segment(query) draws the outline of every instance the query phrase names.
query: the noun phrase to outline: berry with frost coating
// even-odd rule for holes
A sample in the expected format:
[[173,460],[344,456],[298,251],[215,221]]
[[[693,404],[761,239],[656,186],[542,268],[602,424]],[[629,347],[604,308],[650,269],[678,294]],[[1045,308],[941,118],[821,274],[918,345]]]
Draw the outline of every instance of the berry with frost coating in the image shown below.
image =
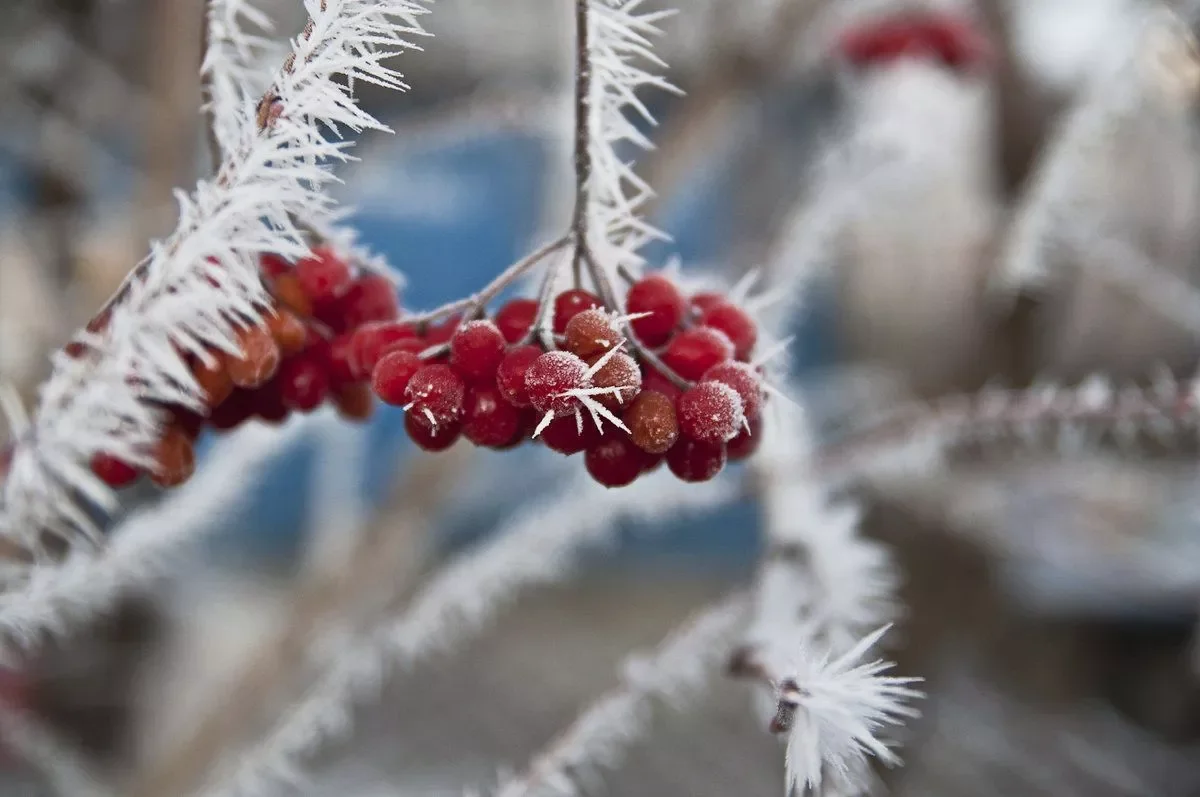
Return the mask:
[[443,364],[430,364],[422,367],[412,376],[405,391],[409,402],[407,414],[420,416],[422,422],[431,426],[443,426],[458,425],[463,415],[466,389],[465,381],[450,366]]
[[629,429],[633,443],[649,454],[664,454],[674,445],[679,436],[679,427],[673,398],[655,390],[643,390],[624,413],[622,420]]
[[588,364],[573,353],[562,351],[551,351],[541,355],[527,368],[525,384],[532,406],[541,413],[551,413],[558,417],[572,413],[578,407],[578,399],[564,394],[569,391],[590,387],[591,382],[587,374]]
[[707,308],[701,317],[701,325],[723,332],[733,345],[735,358],[741,360],[748,359],[757,341],[757,325],[744,310],[728,302],[722,302]]
[[586,360],[602,355],[619,345],[624,340],[619,330],[615,327],[609,314],[598,307],[580,312],[571,318],[564,330],[565,348]]
[[267,326],[282,355],[285,357],[293,355],[303,350],[308,338],[308,332],[303,322],[293,313],[286,309],[281,308],[273,315],[267,317]]
[[404,422],[405,429],[408,435],[417,446],[425,451],[436,452],[444,451],[454,445],[461,436],[462,428],[460,423],[456,421],[449,424],[440,424],[435,427],[428,424],[427,420],[411,413],[406,414]]
[[572,289],[563,292],[556,297],[554,302],[553,331],[557,334],[563,334],[569,321],[580,312],[590,309],[602,307],[600,299],[590,292],[582,289]]
[[712,444],[682,436],[677,443],[666,453],[667,466],[676,477],[685,482],[704,482],[715,478],[725,466],[726,458],[726,448],[724,444]]
[[744,412],[742,402],[736,391],[724,383],[712,381],[704,381],[684,392],[675,403],[681,434],[688,438],[713,444],[726,443],[734,438],[744,423]]
[[465,406],[465,414],[463,426],[463,435],[475,445],[494,448],[506,446],[512,442],[522,428],[523,414],[521,410],[504,400],[496,386],[475,385],[468,389]]
[[372,389],[379,398],[386,403],[395,406],[402,406],[408,403],[407,389],[412,377],[426,365],[415,353],[407,351],[392,351],[381,358],[375,367],[372,377]]
[[584,459],[586,469],[595,481],[609,488],[624,486],[633,483],[643,471],[647,460],[647,455],[636,446],[624,434],[607,434],[598,442],[588,447]]
[[754,367],[744,363],[733,361],[727,361],[711,368],[703,376],[703,381],[716,381],[727,385],[737,392],[743,403],[744,414],[749,419],[754,419],[760,416],[764,398],[762,386],[762,377]]
[[505,355],[506,343],[500,330],[493,322],[486,320],[473,320],[461,325],[455,332],[450,342],[450,364],[466,381],[476,383],[489,383],[494,379],[498,366]]
[[609,409],[615,411],[630,405],[642,389],[642,373],[636,361],[631,357],[621,352],[614,353],[591,376],[592,387],[611,389],[615,392],[597,393],[590,396]]

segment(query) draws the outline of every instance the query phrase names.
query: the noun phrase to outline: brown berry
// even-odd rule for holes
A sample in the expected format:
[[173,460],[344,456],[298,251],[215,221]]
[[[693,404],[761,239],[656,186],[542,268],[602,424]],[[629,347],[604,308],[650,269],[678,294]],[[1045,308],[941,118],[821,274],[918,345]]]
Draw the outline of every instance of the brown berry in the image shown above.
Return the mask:
[[606,312],[598,308],[592,308],[578,313],[572,317],[565,326],[565,348],[586,360],[595,356],[604,354],[621,343],[623,337]]
[[664,454],[678,441],[679,427],[674,404],[670,397],[657,391],[646,390],[640,393],[623,415],[623,421],[629,429],[633,443],[648,454]]
[[184,431],[174,426],[169,426],[164,431],[155,449],[155,467],[150,475],[153,482],[161,487],[174,487],[186,482],[195,471],[195,455],[192,442]]
[[239,354],[235,356],[227,355],[224,359],[230,377],[235,385],[245,388],[254,388],[262,386],[271,379],[277,370],[280,363],[280,351],[267,327],[257,326],[242,330],[239,335]]

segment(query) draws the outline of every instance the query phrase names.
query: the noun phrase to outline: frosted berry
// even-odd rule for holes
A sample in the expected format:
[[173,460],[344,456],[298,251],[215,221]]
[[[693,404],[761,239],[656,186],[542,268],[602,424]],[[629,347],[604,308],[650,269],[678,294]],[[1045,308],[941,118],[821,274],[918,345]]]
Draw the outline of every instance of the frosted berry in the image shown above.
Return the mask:
[[313,303],[302,286],[297,276],[293,273],[283,273],[271,280],[271,291],[281,305],[304,319],[313,316]]
[[538,310],[538,301],[531,299],[520,298],[511,300],[504,304],[495,315],[493,320],[508,343],[515,343],[523,339],[535,323]]
[[689,438],[683,437],[666,453],[667,466],[676,477],[685,482],[701,482],[708,481],[716,477],[724,467],[726,462],[726,448],[724,444],[712,444]]
[[411,413],[407,413],[404,422],[406,432],[416,445],[425,451],[436,452],[444,451],[454,445],[461,436],[462,428],[460,423],[456,421],[448,424],[440,424],[435,427],[428,424],[427,420]]
[[227,367],[225,358],[214,356],[211,362],[197,357],[191,368],[192,373],[204,399],[204,403],[209,409],[217,407],[228,398],[235,388],[233,381]]
[[494,379],[498,366],[505,355],[506,343],[500,330],[493,322],[486,320],[472,320],[460,326],[455,332],[450,342],[450,364],[467,382],[490,383]]
[[240,331],[238,343],[238,354],[225,357],[226,368],[233,383],[239,387],[250,388],[258,387],[270,380],[275,373],[280,363],[280,351],[267,327],[256,326]]
[[725,384],[734,389],[742,400],[744,414],[749,420],[760,417],[763,401],[762,380],[760,374],[750,365],[734,361],[727,361],[711,368],[702,377],[703,381],[715,381]]
[[554,303],[553,329],[556,334],[563,334],[569,321],[576,315],[585,310],[601,307],[602,303],[593,293],[580,289],[572,289],[563,292],[556,297]]
[[557,418],[547,425],[538,438],[544,444],[553,451],[569,456],[582,452],[598,442],[604,436],[591,420],[578,418],[573,414]]
[[701,317],[701,325],[722,331],[734,346],[734,356],[743,361],[749,357],[757,340],[757,325],[743,309],[727,302],[723,302],[709,307]]
[[98,478],[111,488],[120,489],[128,486],[137,480],[139,473],[138,469],[111,455],[98,452],[91,460],[91,470]]
[[741,428],[738,433],[727,445],[727,456],[729,461],[742,461],[756,452],[762,440],[762,431],[763,423],[761,415],[748,420],[748,427]]
[[395,286],[386,278],[378,274],[366,273],[354,280],[339,301],[341,312],[349,328],[357,328],[367,323],[393,320],[398,316],[399,304]]
[[364,421],[372,415],[374,408],[370,385],[363,383],[354,383],[341,386],[335,390],[333,397],[333,403],[340,417],[354,421]]
[[523,414],[521,410],[505,401],[496,386],[475,386],[468,389],[465,406],[465,417],[463,425],[463,433],[466,438],[477,445],[487,447],[501,447],[511,443],[522,429]]
[[286,309],[280,309],[273,315],[267,316],[267,326],[282,355],[285,357],[293,355],[303,350],[307,341],[308,335],[307,329],[302,321],[294,314]]
[[517,407],[529,407],[531,403],[526,383],[526,374],[531,364],[544,353],[539,347],[532,345],[516,346],[509,350],[499,364],[496,375],[497,386],[505,400]]
[[319,360],[311,356],[300,355],[284,361],[276,378],[279,383],[280,396],[284,406],[292,410],[303,412],[310,412],[322,405],[329,392],[329,378],[327,370]]
[[591,383],[587,375],[587,363],[570,352],[552,351],[540,355],[526,370],[526,388],[532,406],[541,413],[550,412],[559,417],[571,413],[578,405],[577,399],[564,394],[568,391],[590,387]]
[[690,381],[697,381],[712,367],[731,358],[734,352],[734,347],[725,334],[709,327],[696,327],[679,333],[671,341],[662,357],[664,364],[680,376]]
[[418,353],[424,345],[417,336],[417,332],[412,325],[392,322],[376,322],[363,325],[355,330],[351,347],[350,361],[353,372],[362,379],[372,376],[376,365],[393,344],[403,341],[413,341]]
[[637,362],[629,355],[619,352],[611,355],[608,359],[591,377],[592,387],[613,389],[614,393],[594,393],[591,397],[611,410],[617,410],[629,405],[642,389],[642,374]]
[[673,399],[657,391],[644,390],[636,397],[631,405],[622,416],[622,420],[629,429],[633,443],[649,454],[662,454],[668,451],[676,442],[679,436],[679,426]]
[[375,368],[372,377],[372,389],[383,402],[396,406],[402,406],[408,403],[407,389],[412,377],[426,365],[415,353],[404,351],[392,351],[381,358]]
[[297,262],[295,273],[303,292],[314,302],[319,302],[333,300],[345,293],[351,285],[352,275],[349,266],[327,247],[317,247],[311,255]]
[[603,309],[593,308],[578,313],[570,319],[565,328],[565,348],[582,358],[587,359],[604,354],[622,342],[623,336],[614,325],[610,316]]
[[725,384],[713,381],[704,381],[684,392],[675,403],[681,434],[692,439],[715,444],[728,442],[736,436],[744,421],[743,403],[735,390]]
[[697,316],[701,316],[713,307],[727,302],[726,298],[720,294],[709,292],[703,292],[694,295],[690,298],[689,303],[693,311]]
[[169,426],[163,433],[154,450],[155,465],[150,475],[154,483],[162,487],[171,487],[180,485],[190,478],[195,468],[195,456],[192,442],[182,430]]
[[429,364],[418,370],[409,381],[406,392],[410,405],[407,410],[408,414],[419,416],[422,422],[432,426],[442,426],[457,425],[463,416],[466,387],[464,381],[450,366],[443,364]]
[[584,459],[586,469],[595,481],[607,487],[618,487],[630,484],[642,473],[646,462],[646,454],[637,447],[624,435],[608,434],[587,449]]
[[651,275],[635,282],[629,290],[626,301],[626,309],[629,314],[651,313],[651,315],[630,321],[632,330],[639,340],[651,347],[661,346],[667,342],[672,334],[682,323],[687,306],[686,301],[672,281],[662,275]]

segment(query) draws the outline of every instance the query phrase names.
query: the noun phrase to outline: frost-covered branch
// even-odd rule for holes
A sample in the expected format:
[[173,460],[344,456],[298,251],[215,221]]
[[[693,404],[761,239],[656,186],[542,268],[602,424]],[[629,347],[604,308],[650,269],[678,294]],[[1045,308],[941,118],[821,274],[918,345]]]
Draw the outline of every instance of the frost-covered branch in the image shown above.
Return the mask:
[[385,59],[413,46],[405,37],[424,35],[418,18],[427,11],[420,1],[308,0],[309,22],[257,108],[243,105],[241,131],[213,180],[200,182],[191,196],[180,195],[179,225],[134,271],[101,315],[54,359],[54,374],[42,389],[35,423],[18,437],[0,508],[0,532],[36,551],[48,534],[73,542],[96,534],[95,524],[80,501],[111,510],[116,499],[86,468],[92,456],[104,452],[136,466],[150,465],[148,452],[161,427],[159,403],[201,408],[201,392],[180,354],[233,349],[237,327],[260,320],[267,298],[257,270],[257,257],[269,251],[293,258],[308,251],[294,217],[320,215],[332,205],[325,189],[331,178],[330,164],[348,159],[347,142],[327,139],[327,132],[386,128],[356,105],[348,87],[336,76],[402,90],[401,75],[383,64]]
[[594,702],[540,754],[534,758],[527,770],[506,782],[497,792],[497,797],[575,797],[581,793],[580,782],[599,769],[618,766],[625,753],[647,732],[653,709],[662,704],[683,709],[703,694],[719,660],[727,654],[728,645],[745,613],[745,595],[736,594],[697,614],[673,632],[651,654],[629,658],[624,667],[621,685]]
[[564,581],[576,573],[584,552],[612,543],[618,521],[624,517],[647,521],[710,509],[732,498],[737,492],[728,480],[700,489],[662,474],[662,478],[645,478],[619,491],[607,491],[586,478],[555,492],[559,498],[531,507],[513,518],[489,540],[445,568],[414,597],[406,612],[345,651],[301,699],[293,704],[259,744],[243,752],[226,779],[203,792],[209,797],[227,797],[266,794],[273,783],[298,779],[301,759],[351,727],[353,704],[377,691],[389,672],[409,669],[432,656],[451,652],[471,638],[528,589]]
[[270,72],[263,67],[279,48],[269,36],[273,29],[271,18],[246,0],[210,0],[207,11],[205,35],[206,45],[201,68],[209,125],[211,157],[218,163],[234,151],[243,138],[245,125],[251,116],[245,112],[247,105],[256,102],[266,89]]
[[0,708],[0,739],[43,777],[54,793],[62,797],[115,797],[114,793],[103,785],[101,778],[91,768],[79,752],[67,746],[39,721],[24,710],[6,706]]

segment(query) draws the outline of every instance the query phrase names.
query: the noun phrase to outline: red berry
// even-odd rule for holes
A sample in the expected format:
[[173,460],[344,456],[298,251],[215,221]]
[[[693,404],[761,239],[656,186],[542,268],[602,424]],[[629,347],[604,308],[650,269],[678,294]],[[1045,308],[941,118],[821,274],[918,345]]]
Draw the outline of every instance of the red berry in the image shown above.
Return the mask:
[[267,327],[254,326],[243,330],[239,334],[239,354],[225,357],[225,367],[234,385],[245,388],[254,388],[259,387],[269,381],[276,371],[280,361],[280,351]]
[[515,343],[522,340],[535,323],[538,309],[538,302],[532,299],[520,298],[511,300],[504,304],[495,315],[494,321],[508,343]]
[[342,314],[349,328],[356,328],[370,322],[389,321],[395,319],[399,311],[399,304],[395,286],[386,278],[377,274],[365,273],[353,281],[339,301]]
[[298,261],[295,272],[299,283],[305,294],[314,302],[323,302],[335,299],[346,292],[353,280],[350,267],[327,247],[317,247],[310,256]]
[[373,412],[374,406],[370,386],[364,383],[354,383],[341,386],[334,392],[333,402],[340,417],[354,421],[363,421],[369,418]]
[[748,420],[749,428],[743,427],[739,432],[726,446],[728,461],[740,461],[749,457],[757,450],[761,442],[763,422],[761,415]]
[[223,402],[209,414],[208,423],[215,429],[221,431],[231,430],[245,423],[255,413],[254,396],[254,391],[237,389]]
[[408,403],[407,390],[410,380],[425,364],[415,353],[404,351],[393,351],[383,356],[375,367],[372,378],[372,389],[381,400],[394,406],[402,406]]
[[704,482],[712,479],[723,469],[726,461],[726,448],[724,444],[712,444],[689,438],[683,437],[667,453],[666,458],[669,469],[676,477],[685,482]]
[[376,322],[363,325],[354,331],[351,358],[355,373],[361,378],[368,377],[373,374],[376,365],[387,350],[396,342],[418,340],[415,328],[411,325],[393,322]]
[[599,393],[590,396],[611,410],[618,410],[630,404],[642,389],[642,374],[637,362],[629,355],[619,352],[611,355],[608,359],[591,377],[592,387],[614,389],[613,393]]
[[420,417],[422,422],[430,426],[443,426],[458,425],[463,415],[466,387],[462,378],[450,366],[442,364],[426,364],[412,375],[405,392],[410,404],[406,412]]
[[306,326],[295,314],[284,308],[279,308],[275,314],[267,317],[267,326],[280,351],[283,356],[290,356],[302,351],[308,339],[308,332]]
[[662,454],[668,451],[677,441],[679,434],[679,426],[673,399],[657,391],[644,390],[634,400],[632,404],[623,415],[622,420],[629,429],[632,441],[642,450],[650,454]]
[[284,402],[281,384],[278,378],[274,378],[264,386],[252,392],[252,398],[256,415],[262,422],[274,425],[282,423],[289,417],[291,410]]
[[697,440],[714,444],[727,442],[735,437],[745,421],[742,402],[736,391],[724,383],[712,381],[704,381],[684,392],[676,402],[676,410],[682,435]]
[[226,365],[226,358],[214,354],[213,360],[209,362],[202,358],[197,357],[191,367],[191,371],[204,398],[206,406],[210,409],[217,407],[228,398],[235,388],[234,384]]
[[587,449],[584,460],[586,469],[595,481],[609,488],[629,485],[642,473],[646,463],[646,455],[624,435],[609,434]]
[[505,354],[506,343],[502,334],[495,324],[487,320],[473,320],[462,325],[455,332],[450,342],[450,364],[467,382],[490,383],[494,379],[498,367]]
[[526,387],[532,406],[542,413],[550,412],[557,416],[570,414],[578,405],[577,398],[564,394],[568,391],[590,387],[591,383],[587,375],[588,365],[573,353],[562,351],[552,351],[540,355],[526,370]]
[[727,301],[723,295],[717,293],[707,292],[703,292],[694,295],[690,298],[689,303],[695,315],[701,316],[712,307],[726,302]]
[[576,315],[582,311],[603,306],[601,302],[593,293],[580,289],[572,289],[563,292],[556,297],[554,304],[553,331],[557,334],[563,334],[569,321]]
[[626,309],[629,314],[648,313],[653,314],[631,321],[632,332],[646,345],[656,347],[665,344],[673,333],[682,323],[687,306],[684,298],[672,281],[662,275],[652,275],[639,280],[631,286],[626,299]]
[[463,433],[466,438],[477,445],[487,447],[500,447],[511,443],[521,429],[523,418],[522,411],[505,401],[496,386],[474,386],[468,390],[466,400]]
[[727,361],[711,368],[702,377],[703,381],[715,381],[725,384],[734,389],[742,400],[744,413],[748,419],[754,419],[760,416],[763,400],[762,380],[760,374],[750,365],[734,361]]
[[496,375],[497,386],[505,400],[517,407],[529,407],[531,403],[526,385],[526,374],[531,364],[543,354],[542,350],[534,345],[524,345],[515,347],[509,350],[499,364]]
[[294,273],[282,273],[271,280],[271,291],[281,306],[290,310],[302,318],[310,318],[313,314],[313,303],[304,290],[297,277]]
[[416,445],[425,451],[436,452],[443,451],[451,447],[460,438],[462,430],[461,424],[457,421],[447,424],[440,424],[435,427],[428,424],[427,420],[411,413],[407,413],[404,422],[406,432]]
[[293,267],[286,259],[279,255],[272,253],[265,253],[260,256],[259,264],[261,272],[268,277],[273,278],[291,271]]
[[734,347],[725,334],[709,327],[698,327],[678,333],[671,341],[662,357],[664,364],[680,376],[691,381],[699,380],[705,372],[714,366],[731,358],[734,352]]
[[589,448],[604,437],[602,433],[590,419],[578,418],[574,414],[557,418],[547,425],[538,438],[551,450],[569,456],[576,454]]
[[91,469],[98,478],[111,488],[120,489],[128,486],[137,480],[139,473],[138,469],[111,455],[98,452],[91,460]]
[[173,427],[166,427],[154,451],[155,466],[150,475],[154,483],[162,487],[170,487],[177,486],[188,480],[195,470],[195,456],[192,442],[181,429]]
[[453,317],[440,323],[432,325],[428,328],[425,335],[425,339],[428,346],[433,346],[449,342],[452,338],[461,322],[461,318],[457,317]]
[[708,308],[701,317],[701,325],[722,331],[734,346],[734,356],[741,360],[747,359],[752,351],[757,340],[757,327],[754,321],[740,308],[728,302],[724,302]]
[[582,358],[589,359],[607,352],[622,342],[623,336],[614,325],[610,316],[602,309],[595,308],[576,313],[565,326],[565,348]]
[[340,385],[358,381],[366,377],[366,373],[360,373],[355,357],[354,337],[353,333],[345,332],[335,336],[326,343],[317,344],[323,356],[328,358],[328,369],[331,385]]
[[302,412],[310,412],[321,406],[329,392],[329,377],[326,369],[320,360],[311,356],[299,355],[283,362],[277,377],[282,402],[285,407]]
[[677,387],[670,379],[649,365],[643,365],[642,391],[656,391],[668,397],[673,403],[682,392],[681,388]]

